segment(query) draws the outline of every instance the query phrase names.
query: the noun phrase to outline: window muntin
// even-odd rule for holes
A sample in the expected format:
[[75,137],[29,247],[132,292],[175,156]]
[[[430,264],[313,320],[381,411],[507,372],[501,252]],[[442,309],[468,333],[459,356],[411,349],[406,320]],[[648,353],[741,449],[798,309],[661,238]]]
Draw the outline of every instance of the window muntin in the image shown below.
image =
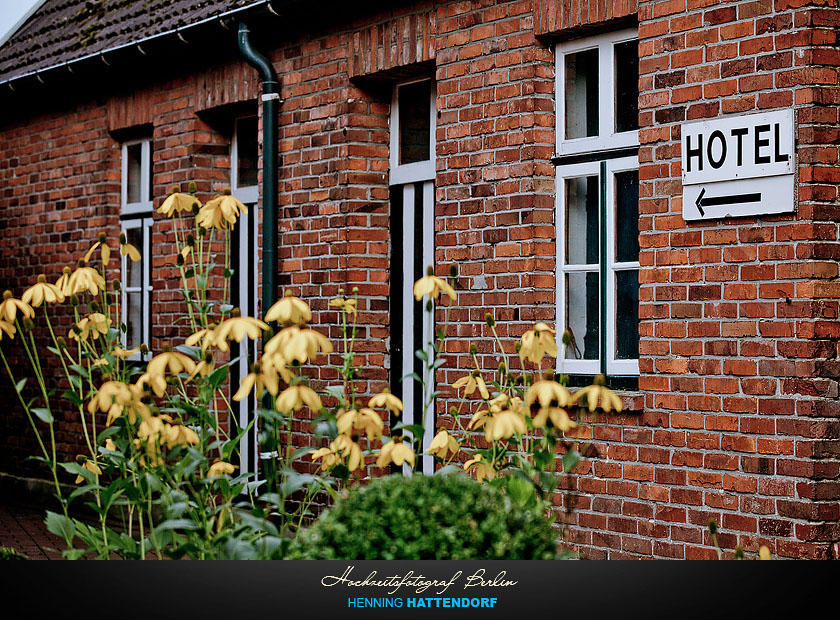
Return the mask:
[[557,81],[557,225],[558,304],[557,309],[558,340],[566,328],[571,332],[572,340],[562,361],[564,373],[585,375],[638,375],[638,274],[639,270],[638,213],[638,48],[635,29],[559,44],[556,51]]
[[[120,327],[123,346],[128,350],[144,344],[149,345],[151,338],[151,282],[150,259],[151,237],[153,225],[152,211],[153,207],[152,144],[150,137],[126,142],[122,144],[121,187],[121,228],[127,242],[135,246],[141,254],[142,260],[134,263],[128,256],[121,256]],[[133,359],[140,359],[139,353]]]

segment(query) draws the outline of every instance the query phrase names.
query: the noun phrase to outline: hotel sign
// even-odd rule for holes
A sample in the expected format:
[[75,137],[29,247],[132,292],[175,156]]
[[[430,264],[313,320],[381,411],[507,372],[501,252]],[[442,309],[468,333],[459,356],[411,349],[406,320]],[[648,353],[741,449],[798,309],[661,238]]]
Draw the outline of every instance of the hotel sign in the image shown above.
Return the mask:
[[773,214],[791,212],[795,210],[794,189],[795,150],[792,109],[765,113],[687,123],[682,126],[682,160],[683,218],[687,221]]

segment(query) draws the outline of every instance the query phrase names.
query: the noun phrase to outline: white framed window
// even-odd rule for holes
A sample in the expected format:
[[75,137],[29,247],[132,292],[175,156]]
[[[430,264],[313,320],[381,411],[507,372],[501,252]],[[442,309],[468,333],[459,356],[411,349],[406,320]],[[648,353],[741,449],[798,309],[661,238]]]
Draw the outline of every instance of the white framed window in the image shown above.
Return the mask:
[[135,246],[143,256],[141,261],[133,262],[126,256],[121,257],[121,329],[123,346],[127,349],[135,348],[143,344],[150,345],[151,335],[151,237],[153,225],[152,209],[153,189],[152,160],[152,142],[150,138],[124,142],[122,146],[121,203],[121,227],[127,242]]
[[[433,330],[424,319],[421,304],[415,301],[412,290],[414,282],[425,274],[427,267],[434,264],[435,137],[436,121],[436,89],[434,79],[424,78],[396,84],[393,91],[390,126],[391,258],[391,311],[392,387],[403,401],[404,409],[399,422],[406,424],[421,424],[423,420],[423,396],[420,384],[405,377],[414,373],[421,377],[425,371],[415,352],[424,347],[433,338]],[[430,444],[435,429],[434,408],[433,404],[427,412],[425,423],[424,450]],[[424,454],[417,470],[432,474],[434,467],[434,458]],[[434,373],[425,373],[426,385],[432,385]]]
[[[572,337],[561,364],[564,372],[571,375],[603,374],[614,377],[638,375],[638,275],[639,271],[638,208],[638,52],[635,30],[626,30],[561,44],[556,47],[557,153],[554,159],[557,173],[556,210],[557,234],[557,323],[558,340],[567,329]],[[561,356],[565,347],[559,342]]]
[[[258,225],[259,219],[257,205],[259,197],[258,175],[259,143],[259,125],[257,116],[248,116],[235,119],[231,138],[230,174],[231,194],[247,206],[249,212],[241,214],[231,236],[231,269],[233,273],[230,284],[232,306],[239,308],[242,316],[258,316],[258,283],[259,273],[258,260],[259,236]],[[238,350],[232,349],[238,360],[232,370],[231,388],[234,393],[238,389],[240,381],[248,374],[251,363],[255,362],[257,351],[257,342],[246,339],[238,345]],[[256,424],[251,432],[242,439],[240,450],[240,467],[243,472],[257,472],[258,449]],[[253,394],[234,404],[237,408],[237,418],[241,427],[247,426],[259,405]]]

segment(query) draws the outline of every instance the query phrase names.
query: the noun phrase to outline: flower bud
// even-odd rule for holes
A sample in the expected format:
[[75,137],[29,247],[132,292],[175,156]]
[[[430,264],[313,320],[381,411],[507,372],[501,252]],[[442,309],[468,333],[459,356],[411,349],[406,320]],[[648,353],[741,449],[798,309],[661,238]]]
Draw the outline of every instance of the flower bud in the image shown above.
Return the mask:
[[570,345],[572,337],[571,331],[567,328],[563,333],[561,337],[561,341],[563,345],[568,346]]
[[351,290],[352,293],[355,294],[359,292],[359,288],[356,286],[354,286]]
[[3,294],[3,299],[6,300],[12,298],[12,292],[9,290],[5,290]]
[[46,283],[46,277],[44,274],[40,274],[37,278],[37,282],[40,283]]
[[452,406],[451,406],[449,410],[449,415],[453,417],[456,417],[458,413],[456,407]]
[[477,353],[477,348],[475,344],[471,343],[469,347],[469,354],[472,355],[476,355]]
[[98,237],[98,241],[102,244],[104,244],[107,242],[107,238],[105,234],[106,233],[100,233]]
[[227,196],[231,195],[231,191],[230,187],[226,187],[222,189],[222,194]]
[[495,320],[491,313],[489,313],[489,312],[485,314],[485,321],[487,325],[491,328],[495,326]]
[[114,279],[112,282],[112,287],[115,292],[119,292],[121,288],[121,283],[119,279]]
[[197,186],[195,182],[196,181],[190,181],[188,187],[188,192],[194,195],[195,194],[197,193]]
[[140,345],[140,351],[141,355],[146,355],[149,353],[149,349],[146,344],[144,344],[144,343]]
[[87,266],[87,262],[82,258],[81,260],[80,258],[77,264],[79,268],[83,268]]
[[177,193],[180,191],[180,187],[179,189],[178,185],[171,185],[169,189],[168,195],[175,194],[173,193]]
[[455,278],[457,277],[458,273],[457,263],[451,263],[449,269],[449,273],[450,277],[454,279]]
[[23,321],[23,326],[25,331],[32,331],[34,328],[34,322],[29,317],[25,317]]
[[711,519],[708,524],[708,528],[711,534],[713,535],[717,533],[717,525],[714,519]]
[[734,550],[734,558],[737,560],[743,560],[744,556],[744,552],[742,547],[739,545],[737,545]]
[[197,202],[192,205],[191,212],[193,216],[197,215],[200,209],[199,205]]
[[84,455],[80,454],[78,454],[75,458],[75,459],[78,464],[84,464],[88,459]]
[[430,298],[427,302],[426,307],[426,311],[428,312],[432,312],[434,306],[432,301]]
[[172,350],[172,346],[170,342],[168,341],[164,341],[161,345],[161,350],[165,352],[171,352]]
[[604,375],[602,374],[598,374],[593,380],[593,384],[595,385],[602,386],[606,386],[606,379]]
[[119,238],[119,244],[122,246],[126,244],[127,243],[127,239],[125,234],[124,233],[120,233]]
[[205,364],[209,364],[208,365],[213,363],[213,354],[209,351],[205,353],[204,360]]
[[65,349],[67,345],[66,340],[63,336],[58,336],[56,339],[56,343],[58,348],[61,349]]
[[183,266],[185,261],[184,262],[184,258],[182,254],[178,253],[176,256],[176,262],[178,266]]
[[66,266],[65,266],[62,271],[63,274],[67,276],[69,276],[72,272],[71,268]]
[[98,302],[94,300],[90,302],[90,309],[91,311],[96,313],[100,312],[100,306]]
[[231,311],[231,316],[234,317],[240,317],[241,315],[241,311],[239,307],[234,307]]
[[190,248],[195,246],[195,238],[193,234],[189,233],[187,236],[187,244]]
[[501,375],[505,375],[507,372],[507,368],[505,363],[501,362],[498,367],[498,371]]
[[206,233],[206,229],[202,226],[201,225],[198,229],[198,233],[199,237],[204,237]]
[[429,276],[433,276],[434,274],[434,267],[430,265],[430,266],[427,267],[427,275]]
[[71,304],[75,307],[79,305],[80,302],[78,297],[76,294],[72,294],[70,297]]

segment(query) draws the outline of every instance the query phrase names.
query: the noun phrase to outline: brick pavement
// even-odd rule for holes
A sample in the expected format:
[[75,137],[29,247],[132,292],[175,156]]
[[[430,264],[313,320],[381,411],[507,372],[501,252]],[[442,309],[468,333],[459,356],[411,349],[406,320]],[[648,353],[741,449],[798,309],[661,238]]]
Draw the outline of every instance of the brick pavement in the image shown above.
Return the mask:
[[44,508],[22,503],[5,501],[0,507],[0,546],[12,548],[34,560],[46,560],[61,559],[61,554],[57,551],[63,543],[59,538],[48,532],[44,522],[45,514]]

